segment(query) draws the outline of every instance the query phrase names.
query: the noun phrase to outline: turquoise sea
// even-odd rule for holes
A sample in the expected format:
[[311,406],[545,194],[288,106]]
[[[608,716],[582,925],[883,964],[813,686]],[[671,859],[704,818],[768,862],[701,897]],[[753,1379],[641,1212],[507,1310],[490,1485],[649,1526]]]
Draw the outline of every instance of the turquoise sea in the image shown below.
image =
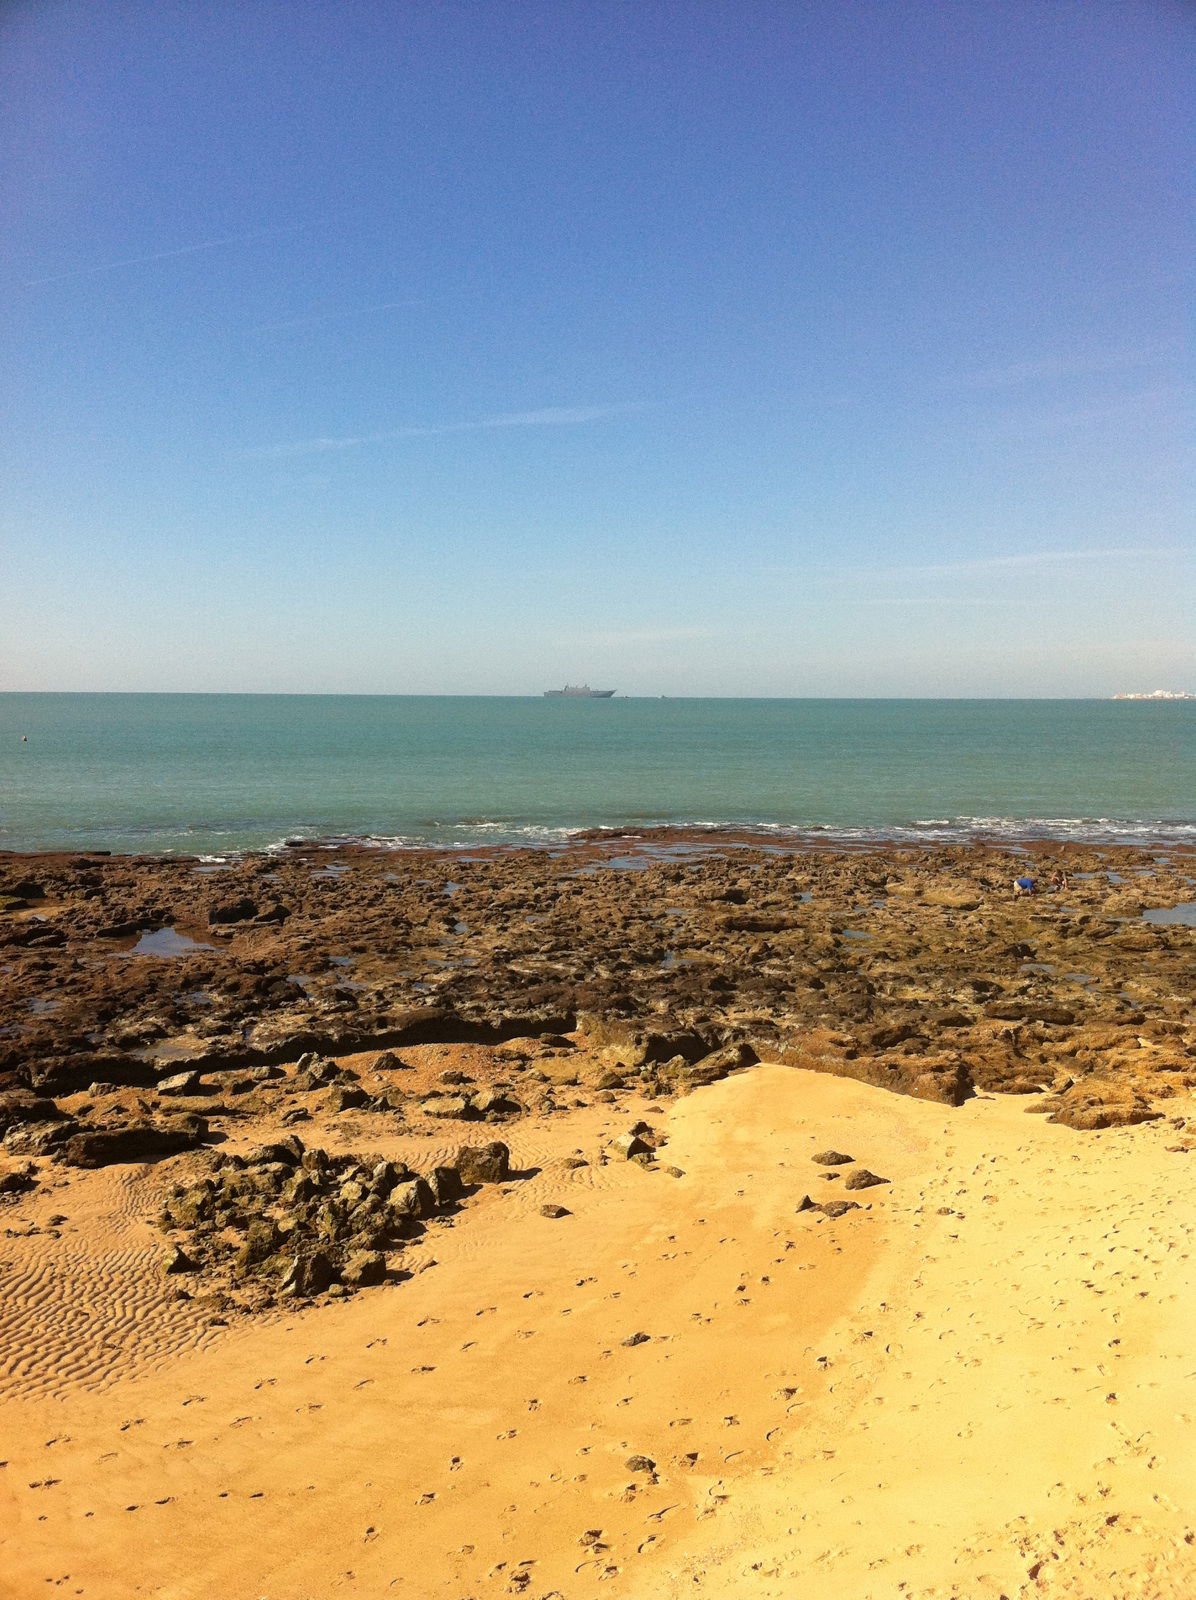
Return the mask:
[[1073,837],[1131,842],[1196,840],[1196,702],[637,699],[586,701],[537,698],[13,693],[0,695],[0,849],[90,848],[126,852],[218,854],[279,845],[286,838],[366,838],[395,845],[432,843],[450,847],[559,841],[573,830],[603,826],[740,825],[848,838]]

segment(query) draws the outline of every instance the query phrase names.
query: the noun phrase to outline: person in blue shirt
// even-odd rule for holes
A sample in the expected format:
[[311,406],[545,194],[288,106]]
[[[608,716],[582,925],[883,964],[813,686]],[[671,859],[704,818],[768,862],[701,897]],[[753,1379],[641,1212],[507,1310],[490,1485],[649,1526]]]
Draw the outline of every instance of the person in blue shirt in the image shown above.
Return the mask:
[[1014,884],[1015,893],[1021,895],[1033,895],[1036,891],[1036,881],[1033,877],[1025,876],[1016,878]]

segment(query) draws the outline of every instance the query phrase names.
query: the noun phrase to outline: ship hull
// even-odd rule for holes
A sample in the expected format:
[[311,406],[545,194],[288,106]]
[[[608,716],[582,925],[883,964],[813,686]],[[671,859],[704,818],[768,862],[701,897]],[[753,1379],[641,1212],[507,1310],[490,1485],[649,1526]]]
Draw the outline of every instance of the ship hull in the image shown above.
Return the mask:
[[617,692],[613,689],[594,690],[587,686],[579,687],[568,686],[560,690],[544,691],[544,698],[576,698],[609,699]]

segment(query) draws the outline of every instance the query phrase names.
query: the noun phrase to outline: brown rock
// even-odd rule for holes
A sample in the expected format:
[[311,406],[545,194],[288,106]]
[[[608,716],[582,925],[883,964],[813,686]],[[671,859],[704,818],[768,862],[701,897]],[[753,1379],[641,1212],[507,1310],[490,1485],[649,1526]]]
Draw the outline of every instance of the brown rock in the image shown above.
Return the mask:
[[453,1163],[463,1185],[472,1186],[480,1184],[505,1182],[509,1176],[509,1149],[504,1143],[496,1141],[482,1147],[463,1146],[459,1148]]
[[386,1281],[386,1259],[381,1253],[374,1251],[358,1251],[350,1255],[341,1270],[340,1279],[348,1288],[358,1288],[376,1285]]
[[881,1177],[864,1168],[859,1168],[848,1176],[844,1185],[845,1189],[851,1191],[860,1190],[879,1185],[888,1184],[890,1180]]
[[69,1165],[92,1168],[118,1163],[151,1161],[186,1150],[196,1148],[202,1143],[203,1135],[200,1131],[177,1126],[169,1128],[141,1122],[120,1128],[94,1129],[72,1135],[61,1147],[61,1158]]

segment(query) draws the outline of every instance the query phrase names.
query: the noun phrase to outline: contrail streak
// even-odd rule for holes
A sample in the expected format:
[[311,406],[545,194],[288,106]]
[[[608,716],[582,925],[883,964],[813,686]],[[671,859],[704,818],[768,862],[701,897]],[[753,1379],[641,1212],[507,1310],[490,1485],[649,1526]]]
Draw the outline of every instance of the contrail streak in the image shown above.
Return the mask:
[[254,240],[297,231],[310,225],[305,223],[293,227],[266,229],[173,249],[75,269],[41,278],[25,281],[23,287],[33,287],[65,280],[202,252]]

